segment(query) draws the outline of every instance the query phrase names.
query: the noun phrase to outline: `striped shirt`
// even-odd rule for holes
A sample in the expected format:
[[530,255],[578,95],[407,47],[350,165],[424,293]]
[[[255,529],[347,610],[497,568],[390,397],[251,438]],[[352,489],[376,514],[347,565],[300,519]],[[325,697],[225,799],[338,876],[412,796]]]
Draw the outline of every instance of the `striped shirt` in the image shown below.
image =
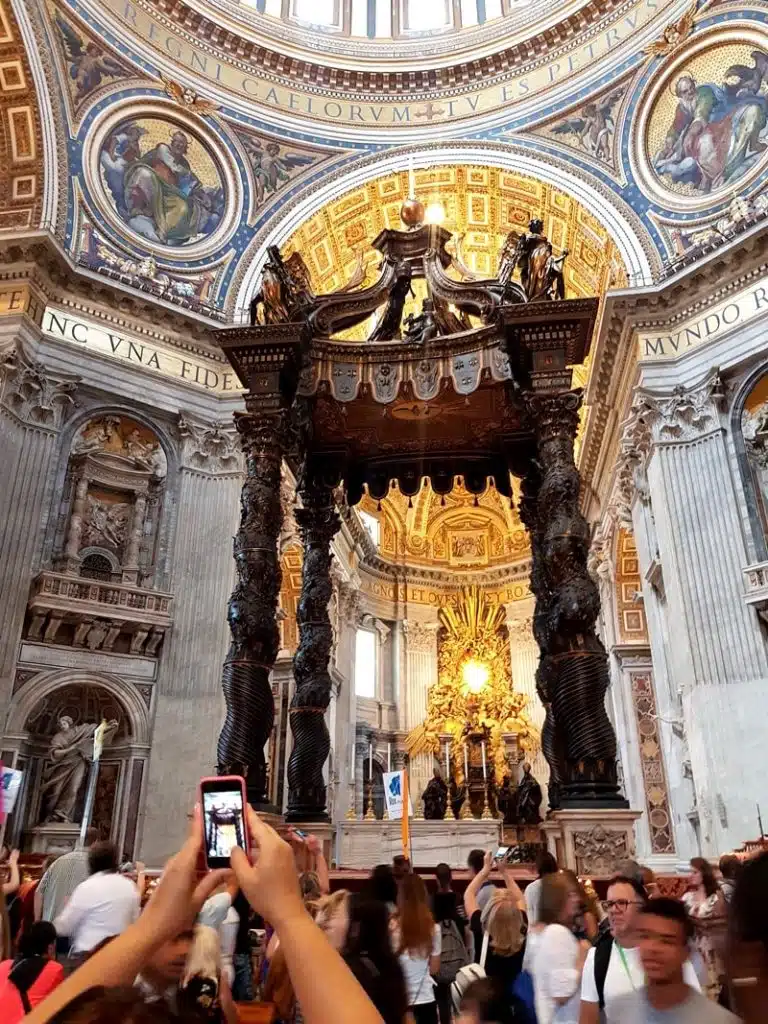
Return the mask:
[[58,857],[42,876],[37,890],[42,900],[41,920],[52,922],[62,911],[77,887],[89,877],[88,853],[85,849],[68,853]]

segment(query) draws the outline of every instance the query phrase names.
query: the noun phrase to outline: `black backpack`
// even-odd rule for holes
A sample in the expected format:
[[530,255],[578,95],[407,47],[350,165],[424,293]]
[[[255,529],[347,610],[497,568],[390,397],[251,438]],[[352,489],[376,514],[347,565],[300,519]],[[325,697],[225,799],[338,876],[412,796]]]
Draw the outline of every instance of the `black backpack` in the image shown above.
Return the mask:
[[605,1007],[604,989],[613,946],[613,937],[609,931],[599,937],[595,946],[594,969],[594,977],[599,999],[599,1006],[602,1011]]
[[40,956],[31,956],[33,957],[20,958],[16,960],[8,976],[8,980],[17,988],[25,1014],[31,1013],[32,1009],[28,995],[28,991],[34,984],[47,965],[48,960]]
[[455,919],[447,919],[440,922],[441,932],[441,943],[440,966],[436,979],[439,983],[449,984],[453,983],[460,969],[469,963],[469,954],[457,923]]

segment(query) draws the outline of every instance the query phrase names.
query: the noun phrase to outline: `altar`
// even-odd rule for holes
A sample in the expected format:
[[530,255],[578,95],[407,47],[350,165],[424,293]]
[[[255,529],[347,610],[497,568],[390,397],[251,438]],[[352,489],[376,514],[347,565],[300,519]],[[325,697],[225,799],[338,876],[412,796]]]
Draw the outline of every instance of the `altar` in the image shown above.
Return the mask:
[[[492,819],[477,819],[432,821],[411,819],[410,828],[412,863],[415,868],[433,867],[442,862],[449,864],[452,868],[466,868],[468,855],[473,849],[494,850],[500,845],[502,822]],[[400,820],[346,820],[338,824],[337,862],[347,868],[359,868],[369,870],[378,863],[390,862],[394,856],[403,853]]]

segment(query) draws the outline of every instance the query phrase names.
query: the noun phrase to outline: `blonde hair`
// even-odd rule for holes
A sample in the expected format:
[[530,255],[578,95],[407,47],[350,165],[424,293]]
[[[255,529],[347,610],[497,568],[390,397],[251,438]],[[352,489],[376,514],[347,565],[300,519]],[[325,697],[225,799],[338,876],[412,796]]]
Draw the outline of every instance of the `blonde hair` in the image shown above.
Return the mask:
[[325,924],[329,923],[350,895],[348,890],[341,889],[319,899],[310,906],[310,910],[314,912],[315,923],[322,929]]
[[207,925],[197,925],[194,930],[194,939],[187,960],[182,986],[185,987],[192,978],[196,976],[207,978],[219,979],[221,963],[221,949],[219,935],[217,930]]
[[482,911],[481,920],[483,931],[488,933],[490,945],[495,953],[501,956],[510,956],[515,954],[523,947],[523,919],[512,892],[505,889],[497,889],[488,901]]

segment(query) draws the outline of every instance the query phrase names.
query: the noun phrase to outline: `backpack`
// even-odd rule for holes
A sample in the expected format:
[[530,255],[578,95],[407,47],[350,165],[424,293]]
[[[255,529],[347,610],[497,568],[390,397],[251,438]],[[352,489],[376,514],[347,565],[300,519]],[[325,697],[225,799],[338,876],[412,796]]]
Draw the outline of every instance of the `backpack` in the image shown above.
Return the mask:
[[441,943],[440,966],[436,979],[438,983],[452,984],[459,970],[469,964],[469,955],[464,941],[459,930],[457,923],[453,918],[441,922]]
[[604,989],[613,946],[613,938],[610,932],[605,932],[598,940],[595,947],[594,968],[594,977],[599,999],[599,1006],[602,1011],[605,1007]]
[[451,997],[454,1014],[458,1015],[461,1002],[465,992],[474,981],[486,978],[485,965],[489,944],[489,937],[487,931],[484,935],[479,963],[468,963],[459,969],[451,986]]

